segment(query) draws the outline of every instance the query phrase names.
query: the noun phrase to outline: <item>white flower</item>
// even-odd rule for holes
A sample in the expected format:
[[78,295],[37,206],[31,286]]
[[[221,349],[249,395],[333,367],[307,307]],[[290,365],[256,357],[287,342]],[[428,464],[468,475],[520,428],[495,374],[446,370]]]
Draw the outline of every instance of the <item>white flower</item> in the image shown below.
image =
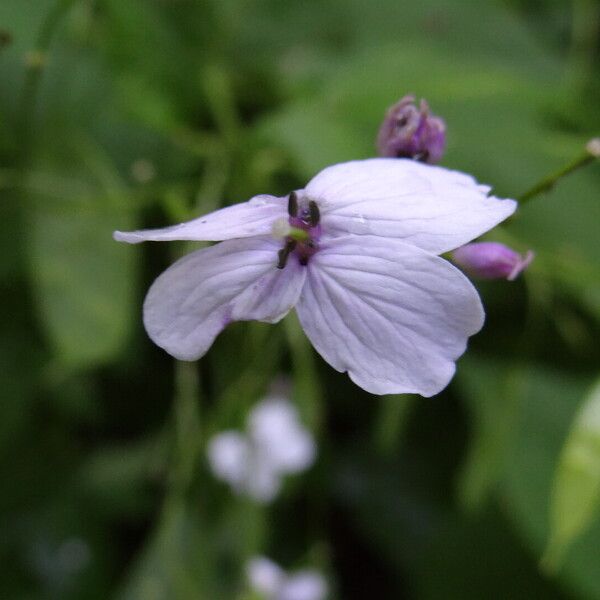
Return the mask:
[[327,584],[323,576],[313,570],[298,571],[292,575],[288,575],[275,563],[264,557],[255,557],[248,562],[246,571],[250,586],[254,592],[258,593],[266,600],[324,600],[327,594]]
[[[461,272],[438,255],[460,247],[498,224],[514,212],[517,203],[488,196],[490,190],[466,174],[409,160],[380,158],[334,165],[320,172],[308,185],[284,198],[263,195],[185,223],[164,229],[114,234],[117,240],[129,242],[179,240],[226,241],[192,253],[175,263],[154,282],[144,302],[144,323],[152,340],[181,360],[195,360],[207,352],[218,333],[231,321],[254,320],[275,323],[295,307],[305,332],[324,359],[364,389],[375,394],[416,393],[430,397],[443,389],[454,375],[456,359],[465,351],[468,337],[481,329],[485,315],[477,292]],[[273,226],[281,234],[281,218],[287,218],[290,228],[283,240],[272,239]]]
[[310,433],[301,426],[296,409],[284,398],[271,397],[261,402],[250,412],[248,420],[248,430],[245,434],[234,431],[225,431],[215,436],[209,441],[207,451],[210,466],[215,476],[226,482],[238,493],[247,495],[260,502],[271,502],[280,490],[282,477],[287,474],[297,473],[306,469],[313,463],[316,453],[315,443]]

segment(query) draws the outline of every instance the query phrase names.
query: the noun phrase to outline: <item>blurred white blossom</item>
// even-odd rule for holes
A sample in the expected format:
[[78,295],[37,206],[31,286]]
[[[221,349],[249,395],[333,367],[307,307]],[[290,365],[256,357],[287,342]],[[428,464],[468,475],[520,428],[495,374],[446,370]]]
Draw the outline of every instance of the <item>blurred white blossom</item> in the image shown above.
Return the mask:
[[249,584],[253,592],[257,593],[266,600],[325,600],[327,593],[327,584],[323,576],[316,571],[307,569],[299,571],[289,575],[275,563],[266,557],[258,556],[251,559],[247,564],[246,570]]
[[249,413],[246,432],[226,431],[218,434],[209,440],[207,451],[210,467],[216,477],[226,482],[238,493],[247,495],[259,502],[271,502],[280,490],[282,477],[287,474],[300,472],[308,468],[314,461],[316,452],[315,443],[309,431],[302,426],[295,408],[287,399],[280,397],[270,397],[257,404]]

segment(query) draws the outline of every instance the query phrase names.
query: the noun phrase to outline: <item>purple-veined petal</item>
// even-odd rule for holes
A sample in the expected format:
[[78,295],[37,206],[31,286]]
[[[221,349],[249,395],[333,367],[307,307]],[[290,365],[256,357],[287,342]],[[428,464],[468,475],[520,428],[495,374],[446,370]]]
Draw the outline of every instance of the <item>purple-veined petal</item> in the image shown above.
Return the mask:
[[406,159],[392,159],[381,158],[343,163],[326,168],[311,180],[304,191],[305,196],[317,202],[321,211],[323,236],[336,236],[348,234],[368,234],[401,239],[426,251],[438,254],[451,250],[468,242],[495,226],[513,213],[517,205],[514,200],[502,200],[488,195],[490,188],[479,184],[471,177],[459,172]]
[[277,269],[277,252],[282,245],[271,238],[260,237],[227,241],[194,252],[180,259],[157,278],[149,290],[144,303],[144,324],[151,339],[176,358],[183,360],[194,360],[202,356],[210,347],[214,339],[229,322],[242,320],[256,320],[274,323],[283,318],[296,302],[305,278],[305,270],[297,260],[289,260],[285,269]]
[[484,314],[478,294],[467,278],[447,261],[401,241],[370,236],[348,236],[328,241],[311,259],[307,267],[308,274],[296,308],[303,328],[316,349],[339,372],[347,371],[351,379],[362,388],[374,394],[415,393],[428,397],[440,392],[449,382],[455,371],[454,361],[465,351],[468,336],[477,332],[483,326]]
[[266,195],[259,195],[248,201],[223,208],[193,220],[161,229],[154,229],[125,232],[116,231],[113,236],[115,240],[134,244],[146,241],[167,241],[180,240],[203,241],[217,241],[263,235],[269,235],[274,221],[279,218],[287,215],[287,199]]

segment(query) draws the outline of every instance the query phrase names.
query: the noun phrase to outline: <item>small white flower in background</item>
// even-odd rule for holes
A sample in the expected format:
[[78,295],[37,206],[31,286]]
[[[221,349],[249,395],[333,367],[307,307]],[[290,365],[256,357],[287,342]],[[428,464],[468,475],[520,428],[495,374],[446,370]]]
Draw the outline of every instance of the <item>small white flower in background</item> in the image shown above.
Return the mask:
[[[476,289],[460,271],[438,255],[460,247],[489,230],[515,212],[516,202],[488,196],[490,188],[462,173],[406,159],[381,158],[337,164],[321,171],[305,187],[282,198],[264,195],[166,229],[114,233],[115,240],[129,242],[181,240],[218,241],[222,243],[190,253],[166,270],[151,286],[144,303],[144,324],[152,340],[180,360],[196,360],[206,353],[216,337],[231,321],[254,320],[276,323],[295,307],[303,328],[317,351],[338,371],[347,373],[356,384],[373,394],[416,393],[429,397],[441,391],[452,379],[457,358],[465,351],[468,337],[481,330],[485,315]],[[273,240],[272,232],[285,237]]]
[[294,405],[284,398],[270,397],[257,404],[250,412],[246,432],[226,431],[216,435],[209,440],[207,449],[209,464],[215,476],[226,482],[238,493],[247,495],[259,502],[271,502],[280,490],[283,475],[304,471],[314,462],[316,451],[315,443],[309,431],[303,428]]
[[248,562],[246,569],[248,580],[252,591],[260,595],[265,600],[325,600],[328,590],[325,578],[316,571],[307,569],[288,575],[274,562],[264,557],[259,556],[252,559]]

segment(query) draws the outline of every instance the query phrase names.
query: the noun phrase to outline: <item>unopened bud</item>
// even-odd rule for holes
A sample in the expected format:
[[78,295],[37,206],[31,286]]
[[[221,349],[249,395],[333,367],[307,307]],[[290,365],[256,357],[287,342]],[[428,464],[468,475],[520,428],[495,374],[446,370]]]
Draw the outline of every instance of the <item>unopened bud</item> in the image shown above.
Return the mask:
[[469,274],[479,279],[497,279],[502,278],[512,281],[530,264],[534,257],[534,253],[530,250],[523,256],[503,244],[495,242],[478,242],[465,245],[455,250],[452,254],[453,261]]
[[431,115],[426,100],[421,100],[419,107],[416,106],[414,96],[407,95],[389,109],[379,131],[377,139],[377,147],[379,155],[384,157],[409,158],[422,162],[434,164],[440,161],[445,149],[445,135],[446,127],[444,121],[439,117]]

